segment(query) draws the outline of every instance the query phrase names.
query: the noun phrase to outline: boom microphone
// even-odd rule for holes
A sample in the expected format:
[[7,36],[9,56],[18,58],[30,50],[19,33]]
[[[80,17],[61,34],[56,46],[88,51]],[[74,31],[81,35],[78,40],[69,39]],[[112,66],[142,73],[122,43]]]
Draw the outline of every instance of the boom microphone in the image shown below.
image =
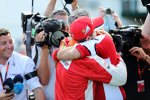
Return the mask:
[[14,83],[12,79],[10,78],[8,78],[4,81],[3,86],[6,91],[5,94],[6,92],[6,94],[11,92],[12,91],[14,87]]
[[13,80],[14,82],[14,88],[13,89],[14,93],[19,94],[22,92],[24,86],[23,85],[23,77],[20,75],[16,75]]

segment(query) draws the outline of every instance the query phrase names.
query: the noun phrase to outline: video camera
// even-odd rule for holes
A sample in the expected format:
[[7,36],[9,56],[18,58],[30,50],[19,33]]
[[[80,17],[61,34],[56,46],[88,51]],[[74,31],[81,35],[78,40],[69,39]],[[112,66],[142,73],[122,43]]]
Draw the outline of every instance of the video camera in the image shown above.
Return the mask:
[[[46,37],[44,41],[42,42],[37,42],[35,43],[39,46],[43,46],[45,44],[49,45],[47,46],[52,46],[52,45],[56,47],[59,47],[59,44],[60,42],[63,38],[68,36],[68,34],[62,31],[59,30],[63,30],[61,29],[65,27],[64,26],[65,22],[63,20],[59,20],[52,18],[51,19],[41,15],[39,13],[35,14],[27,13],[22,13],[21,16],[22,20],[22,24],[23,32],[26,33],[27,29],[27,21],[32,20],[30,21],[31,25],[31,44],[32,46],[35,42],[35,39],[34,39],[36,35],[42,31],[44,31],[46,33]],[[25,42],[27,41],[26,39]],[[53,34],[54,33],[56,34]]]
[[37,23],[47,18],[45,16],[41,16],[39,13],[27,12],[29,11],[25,12],[22,12],[21,15],[22,25],[21,25],[23,29],[23,33],[25,33],[24,43],[26,46],[26,48],[27,56],[31,57],[31,47],[34,43],[34,37],[33,39],[34,35],[34,32],[35,34],[34,29]]
[[117,51],[122,53],[124,56],[124,54],[126,55],[130,55],[129,50],[130,49],[135,46],[138,46],[139,48],[140,44],[140,38],[142,38],[141,32],[141,28],[140,30],[139,26],[135,25],[131,25],[123,27],[117,29],[111,30],[110,29],[110,33],[113,38],[113,40],[115,44]]
[[64,39],[66,37],[63,31],[61,31],[62,27],[62,21],[61,21],[57,19],[56,19],[51,18],[47,19],[39,23],[35,28],[35,33],[37,34],[42,31],[44,31],[46,33],[46,37],[45,37],[44,41],[40,42],[36,42],[37,45],[39,46],[43,46],[45,44],[49,46],[50,47],[52,46],[59,47],[59,45],[62,39]]
[[[32,22],[31,22],[31,26],[32,28],[35,28],[35,27],[41,21],[48,18],[39,14],[39,13],[36,13],[36,14],[35,13],[34,14],[30,12],[23,12],[21,14],[22,25],[21,25],[23,29],[24,34],[26,32],[26,29],[27,27],[26,26],[27,26],[27,21],[29,21],[30,18]],[[32,18],[32,19],[31,18]]]

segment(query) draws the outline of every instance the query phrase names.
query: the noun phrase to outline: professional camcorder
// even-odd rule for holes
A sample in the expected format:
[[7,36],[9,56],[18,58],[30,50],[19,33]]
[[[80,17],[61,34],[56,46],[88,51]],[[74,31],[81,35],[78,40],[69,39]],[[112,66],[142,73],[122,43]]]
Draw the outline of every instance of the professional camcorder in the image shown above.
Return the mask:
[[61,31],[62,27],[62,21],[61,21],[57,19],[50,18],[48,19],[47,19],[39,23],[35,28],[35,33],[37,34],[42,31],[43,31],[47,34],[45,34],[46,36],[44,41],[42,42],[37,42],[35,43],[39,46],[43,46],[45,44],[49,46],[52,46],[59,47],[59,45],[62,39],[64,39],[66,37],[63,31]]
[[121,54],[129,55],[130,53],[129,54],[129,49],[130,49],[135,46],[140,46],[140,38],[142,38],[141,32],[141,28],[140,30],[139,26],[135,25],[131,25],[123,27],[117,29],[111,30],[110,29],[110,33],[113,38],[113,40],[115,44],[117,51],[123,53]]
[[[65,26],[65,23],[67,23],[62,20],[60,20],[52,18],[51,19],[41,15],[39,13],[35,14],[27,13],[22,13],[22,22],[23,32],[26,33],[27,29],[27,21],[30,21],[31,25],[30,24],[31,28],[31,44],[32,46],[35,42],[35,39],[34,39],[36,35],[42,31],[44,31],[46,34],[45,40],[42,42],[37,42],[35,43],[39,46],[44,46],[42,45],[47,44],[48,46],[52,46],[52,45],[56,47],[59,47],[59,44],[60,42],[63,38],[68,36],[68,33],[67,33],[63,31],[62,31]],[[27,41],[26,39],[25,42]]]
[[[22,27],[23,28],[23,31],[25,33],[26,32],[26,28],[27,28],[27,22],[31,19],[31,26],[32,28],[35,28],[35,26],[41,21],[43,21],[44,19],[47,19],[47,17],[44,16],[39,14],[39,13],[34,14],[30,12],[23,12],[21,13]],[[32,18],[32,19],[31,18]]]

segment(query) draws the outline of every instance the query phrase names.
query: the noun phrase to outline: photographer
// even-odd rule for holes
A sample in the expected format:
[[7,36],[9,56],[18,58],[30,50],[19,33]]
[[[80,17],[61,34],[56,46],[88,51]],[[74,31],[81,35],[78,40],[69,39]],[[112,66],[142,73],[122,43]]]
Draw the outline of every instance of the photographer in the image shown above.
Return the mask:
[[104,25],[103,26],[105,31],[110,32],[110,30],[122,27],[122,22],[117,13],[112,10],[113,9],[108,8],[106,9],[102,7],[100,7],[99,10],[99,15],[103,17],[104,19]]
[[124,57],[123,57],[125,62],[127,66],[127,68],[128,76],[126,85],[124,86],[125,92],[126,90],[127,100],[133,100],[133,98],[137,100],[149,100],[150,98],[150,77],[149,79],[150,75],[150,58],[149,60],[150,52],[150,42],[149,40],[144,38],[140,38],[140,47],[135,46],[130,49],[129,51],[131,54],[131,55]]
[[[38,67],[38,75],[43,86],[46,97],[46,100],[55,100],[54,94],[55,84],[55,65],[53,60],[51,56],[52,52],[57,48],[58,48],[60,41],[66,36],[61,32],[62,26],[61,21],[57,19],[51,18],[49,18],[45,20],[37,27],[37,34],[35,38],[35,42],[36,41],[34,48],[33,46],[33,54],[32,52],[33,58],[36,58],[37,60],[36,66]],[[37,50],[36,52],[36,48],[37,46]]]

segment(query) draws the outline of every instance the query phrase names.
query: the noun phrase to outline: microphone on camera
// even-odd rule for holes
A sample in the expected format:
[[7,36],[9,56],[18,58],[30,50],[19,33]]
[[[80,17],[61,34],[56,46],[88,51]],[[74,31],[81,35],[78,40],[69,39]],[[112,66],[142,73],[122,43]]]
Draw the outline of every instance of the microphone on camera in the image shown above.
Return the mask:
[[14,84],[14,88],[13,89],[14,93],[19,94],[22,92],[24,86],[23,85],[23,77],[20,75],[16,75],[13,80]]
[[7,78],[3,83],[3,88],[7,91],[5,92],[6,94],[11,92],[12,91],[14,87],[14,83],[12,79],[11,78]]

